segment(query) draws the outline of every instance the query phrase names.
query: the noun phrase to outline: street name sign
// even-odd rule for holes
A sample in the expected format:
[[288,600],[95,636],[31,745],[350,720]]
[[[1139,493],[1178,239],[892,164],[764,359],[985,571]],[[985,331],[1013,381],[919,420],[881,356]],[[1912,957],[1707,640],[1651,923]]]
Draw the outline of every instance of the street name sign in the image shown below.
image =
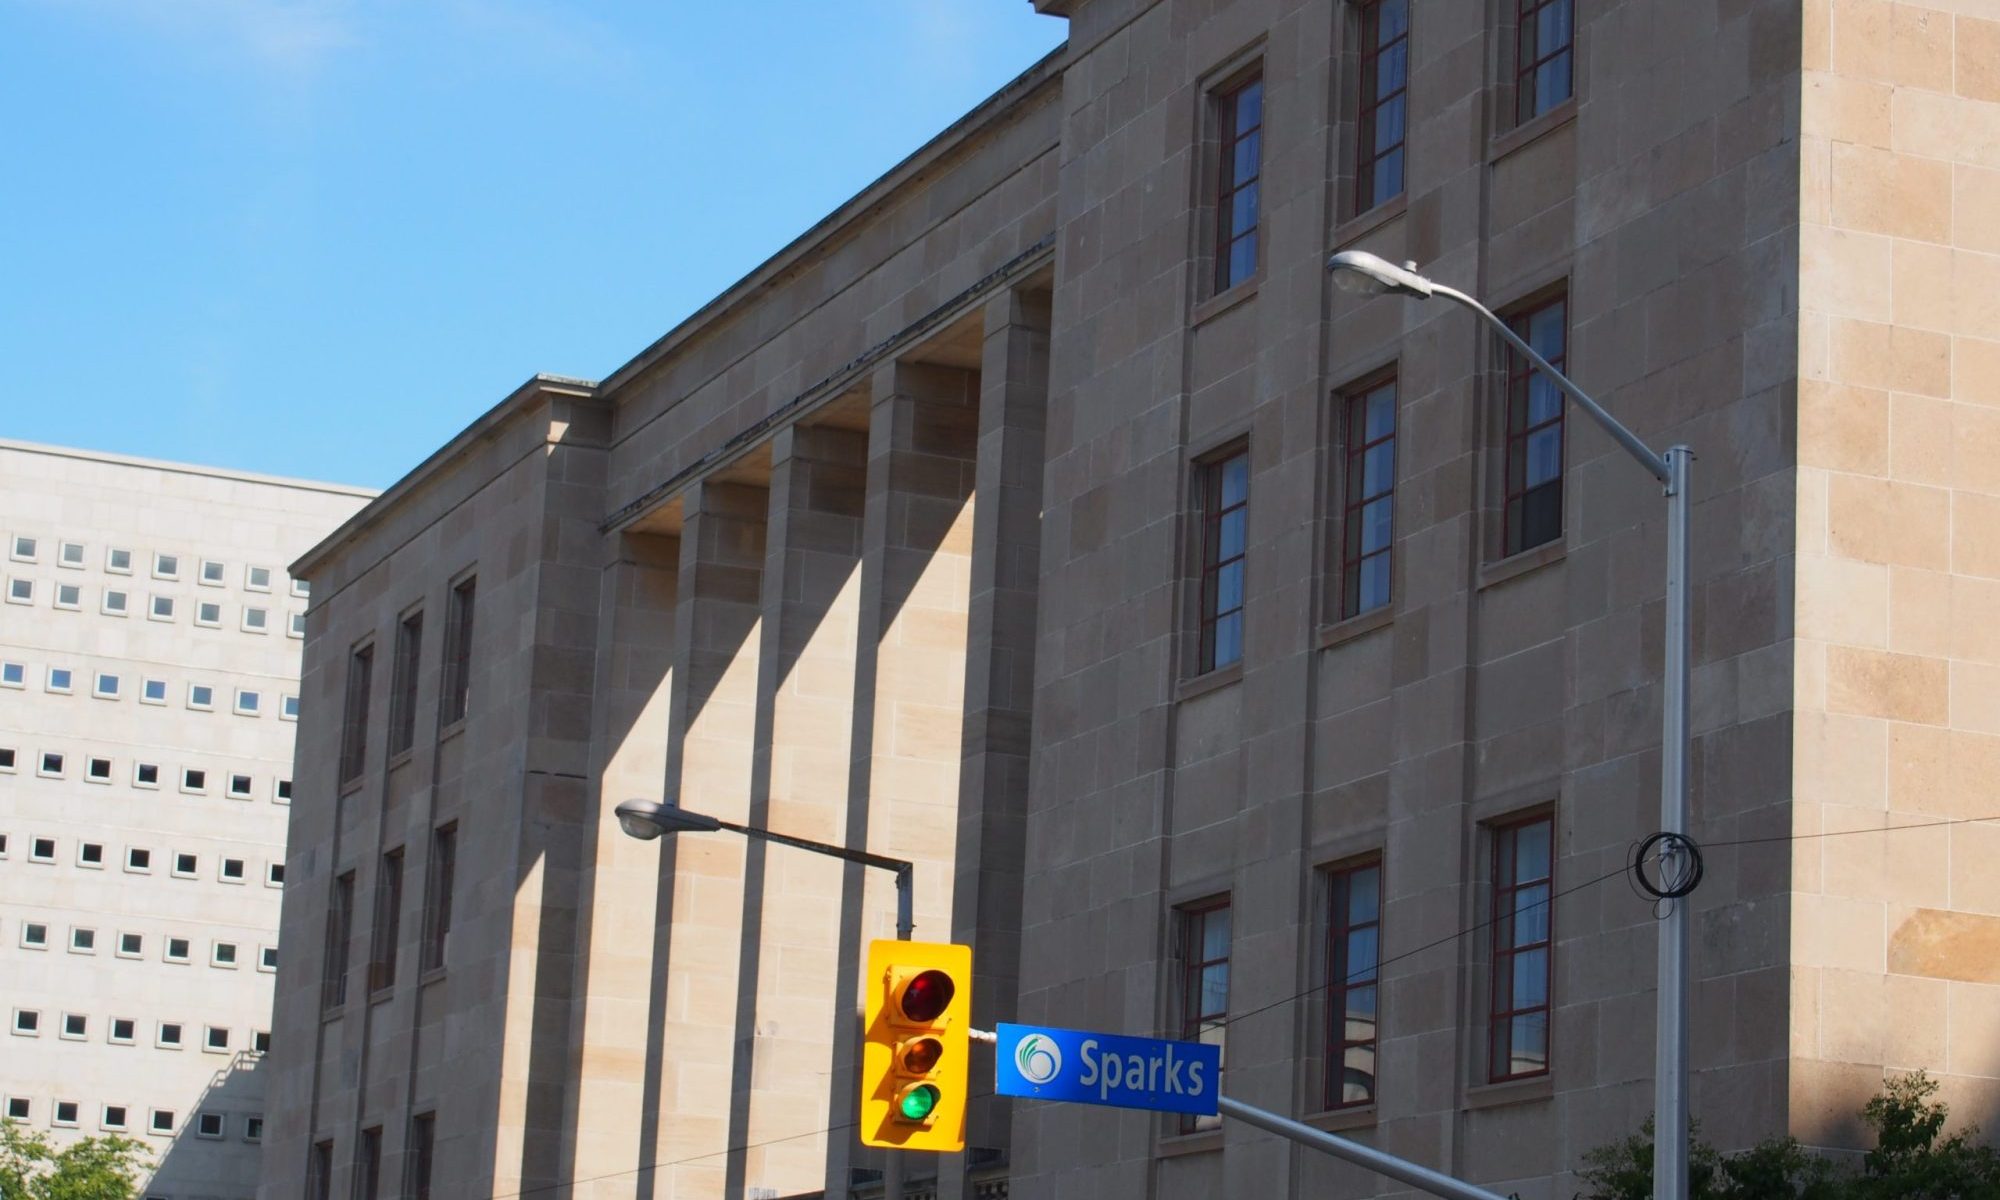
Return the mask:
[[1000,1023],[996,1031],[996,1093],[1004,1095],[1201,1115],[1216,1115],[1219,1101],[1220,1047],[1191,1042],[1131,1037],[1084,1031]]

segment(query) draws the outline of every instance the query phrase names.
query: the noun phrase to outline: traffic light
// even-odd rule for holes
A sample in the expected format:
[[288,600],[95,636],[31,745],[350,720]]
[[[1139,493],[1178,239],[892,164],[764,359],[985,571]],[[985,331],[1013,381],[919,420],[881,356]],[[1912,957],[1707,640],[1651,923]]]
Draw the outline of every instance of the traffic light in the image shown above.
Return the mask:
[[865,1031],[861,1079],[860,1138],[868,1146],[941,1151],[963,1150],[965,1143],[971,989],[971,950],[965,945],[879,940],[870,944],[864,1008]]

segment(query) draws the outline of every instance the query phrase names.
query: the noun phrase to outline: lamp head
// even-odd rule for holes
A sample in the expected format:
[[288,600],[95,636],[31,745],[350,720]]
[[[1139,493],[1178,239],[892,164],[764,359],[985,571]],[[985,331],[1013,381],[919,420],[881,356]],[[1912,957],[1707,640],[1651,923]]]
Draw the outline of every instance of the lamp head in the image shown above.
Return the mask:
[[615,811],[622,831],[629,836],[643,840],[653,840],[667,833],[716,831],[721,827],[718,818],[688,811],[675,804],[668,804],[642,799],[631,799],[617,804]]
[[1333,272],[1335,285],[1351,293],[1369,295],[1392,293],[1429,299],[1433,292],[1433,283],[1417,272],[1413,260],[1399,267],[1369,252],[1350,250],[1336,253],[1328,260],[1327,269]]

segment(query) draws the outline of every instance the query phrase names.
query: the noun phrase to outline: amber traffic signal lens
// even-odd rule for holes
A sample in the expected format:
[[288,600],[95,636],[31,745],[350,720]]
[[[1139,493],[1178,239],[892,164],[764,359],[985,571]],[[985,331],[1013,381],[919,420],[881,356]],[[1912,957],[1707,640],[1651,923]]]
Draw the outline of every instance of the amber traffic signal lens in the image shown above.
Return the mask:
[[904,1044],[899,1051],[903,1070],[915,1074],[925,1074],[933,1069],[943,1054],[943,1046],[939,1038],[925,1037]]
[[919,973],[905,986],[898,1004],[907,1020],[924,1023],[935,1021],[949,1004],[954,994],[955,988],[950,976],[941,970],[931,969]]

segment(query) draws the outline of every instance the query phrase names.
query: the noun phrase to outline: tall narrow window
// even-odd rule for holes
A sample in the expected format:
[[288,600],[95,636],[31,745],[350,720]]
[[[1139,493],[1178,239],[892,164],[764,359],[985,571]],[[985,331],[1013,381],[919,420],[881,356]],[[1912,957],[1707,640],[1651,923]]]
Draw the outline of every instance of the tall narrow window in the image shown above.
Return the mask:
[[362,1130],[360,1150],[357,1158],[354,1192],[354,1200],[378,1200],[382,1149],[382,1129],[378,1126]]
[[1326,1109],[1365,1105],[1375,1099],[1380,905],[1380,864],[1376,860],[1330,871],[1327,956]]
[[[1564,494],[1564,397],[1554,382],[1515,351],[1507,351],[1507,400],[1505,453],[1505,553],[1511,555],[1562,537]],[[1509,318],[1510,327],[1559,371],[1566,365],[1566,300],[1559,298]]]
[[388,752],[392,756],[408,751],[414,743],[417,678],[421,650],[423,617],[420,611],[405,617],[398,626],[393,669]]
[[1362,9],[1359,66],[1360,92],[1357,123],[1356,214],[1364,212],[1404,192],[1404,147],[1406,138],[1409,0],[1376,0]]
[[[1183,1039],[1223,1047],[1225,1043],[1229,988],[1229,967],[1231,936],[1231,913],[1227,896],[1180,909],[1182,974],[1181,1007]],[[1181,1126],[1183,1132],[1219,1127],[1219,1117],[1186,1117]]]
[[346,998],[349,948],[351,938],[355,875],[351,869],[335,879],[327,916],[322,993],[322,1009],[335,1009],[344,1004]]
[[476,579],[468,578],[453,587],[447,617],[445,660],[441,692],[441,723],[448,725],[463,719],[467,712],[476,584]]
[[435,830],[433,834],[426,890],[424,944],[422,969],[429,970],[444,966],[447,940],[451,924],[456,848],[456,825],[449,824]]
[[330,1200],[333,1148],[332,1141],[321,1141],[312,1146],[308,1162],[305,1192],[308,1200]]
[[369,986],[371,993],[390,987],[395,983],[404,858],[404,851],[400,847],[385,853],[382,857],[377,879],[369,974]]
[[1253,77],[1217,95],[1220,130],[1220,153],[1218,181],[1215,291],[1222,292],[1250,278],[1257,268],[1260,195],[1261,134],[1263,110],[1262,78]]
[[1572,54],[1573,32],[1573,0],[1518,0],[1516,91],[1516,124],[1521,124],[1556,107],[1571,96],[1573,88]]
[[435,1113],[426,1113],[415,1116],[412,1120],[408,1160],[409,1164],[405,1192],[413,1200],[430,1200],[435,1140]]
[[1199,662],[1204,673],[1239,661],[1242,655],[1243,616],[1247,522],[1248,450],[1241,448],[1220,459],[1202,465],[1199,476],[1202,516],[1202,557]]
[[1393,517],[1397,388],[1393,377],[1345,397],[1343,537],[1341,617],[1352,617],[1388,604],[1392,592]]
[[1494,829],[1492,997],[1489,1043],[1489,1079],[1496,1081],[1546,1073],[1549,1068],[1551,955],[1552,818],[1543,816]]
[[372,669],[373,645],[357,648],[351,656],[346,684],[340,766],[340,776],[343,784],[360,778],[365,768],[367,728]]

